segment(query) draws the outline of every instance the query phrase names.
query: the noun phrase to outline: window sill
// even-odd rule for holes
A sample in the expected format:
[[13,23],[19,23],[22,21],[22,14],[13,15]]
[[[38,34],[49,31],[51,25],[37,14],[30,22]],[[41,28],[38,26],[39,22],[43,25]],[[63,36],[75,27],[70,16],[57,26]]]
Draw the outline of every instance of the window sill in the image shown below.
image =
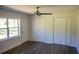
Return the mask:
[[0,41],[11,40],[9,39],[14,39],[18,37],[20,37],[20,34],[19,36],[15,36],[7,38],[0,39]]

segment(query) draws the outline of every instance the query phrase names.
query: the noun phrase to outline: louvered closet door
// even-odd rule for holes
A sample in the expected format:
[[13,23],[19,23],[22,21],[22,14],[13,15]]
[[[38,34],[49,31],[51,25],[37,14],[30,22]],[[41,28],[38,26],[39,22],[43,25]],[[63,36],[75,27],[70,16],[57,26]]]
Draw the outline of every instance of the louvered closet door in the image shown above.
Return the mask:
[[65,37],[65,18],[61,17],[55,17],[54,20],[54,44],[60,44],[65,45],[66,40]]

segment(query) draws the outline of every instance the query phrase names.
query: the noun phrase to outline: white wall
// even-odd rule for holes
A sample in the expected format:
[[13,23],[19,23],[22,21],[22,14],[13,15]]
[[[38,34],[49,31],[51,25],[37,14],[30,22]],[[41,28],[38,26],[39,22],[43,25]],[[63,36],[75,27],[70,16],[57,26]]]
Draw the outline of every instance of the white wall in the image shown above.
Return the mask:
[[10,11],[3,9],[4,10],[0,10],[1,14],[0,12],[0,17],[4,17],[13,18],[20,18],[21,20],[21,35],[20,36],[7,39],[3,39],[5,40],[1,39],[3,40],[0,39],[0,53],[2,53],[17,46],[27,41],[28,41],[28,15],[27,14],[17,13],[19,12]]

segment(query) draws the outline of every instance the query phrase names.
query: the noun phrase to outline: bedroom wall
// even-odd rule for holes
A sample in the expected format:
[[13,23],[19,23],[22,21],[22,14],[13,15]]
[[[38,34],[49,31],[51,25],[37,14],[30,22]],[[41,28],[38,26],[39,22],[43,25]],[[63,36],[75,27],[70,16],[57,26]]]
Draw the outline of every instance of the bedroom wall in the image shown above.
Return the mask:
[[24,14],[19,12],[11,11],[13,10],[0,9],[0,17],[4,17],[13,18],[20,18],[21,20],[20,19],[21,23],[21,35],[19,36],[8,38],[4,39],[0,39],[0,53],[2,53],[17,46],[27,41],[28,41],[28,14]]

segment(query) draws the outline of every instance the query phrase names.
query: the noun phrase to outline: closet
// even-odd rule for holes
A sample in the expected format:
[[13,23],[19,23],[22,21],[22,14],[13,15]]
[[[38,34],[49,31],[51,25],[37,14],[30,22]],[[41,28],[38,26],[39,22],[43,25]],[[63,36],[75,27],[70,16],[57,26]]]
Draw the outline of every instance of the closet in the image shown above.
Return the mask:
[[65,45],[70,45],[71,47],[72,39],[72,34],[71,36],[72,30],[72,25],[71,27],[72,21],[72,17],[67,17],[63,16],[65,17],[61,16],[58,16],[58,17],[51,15],[45,15],[43,16],[39,16],[41,17],[37,16],[34,17],[33,15],[32,24],[32,35],[33,39],[31,40],[36,41],[52,44],[56,44]]

